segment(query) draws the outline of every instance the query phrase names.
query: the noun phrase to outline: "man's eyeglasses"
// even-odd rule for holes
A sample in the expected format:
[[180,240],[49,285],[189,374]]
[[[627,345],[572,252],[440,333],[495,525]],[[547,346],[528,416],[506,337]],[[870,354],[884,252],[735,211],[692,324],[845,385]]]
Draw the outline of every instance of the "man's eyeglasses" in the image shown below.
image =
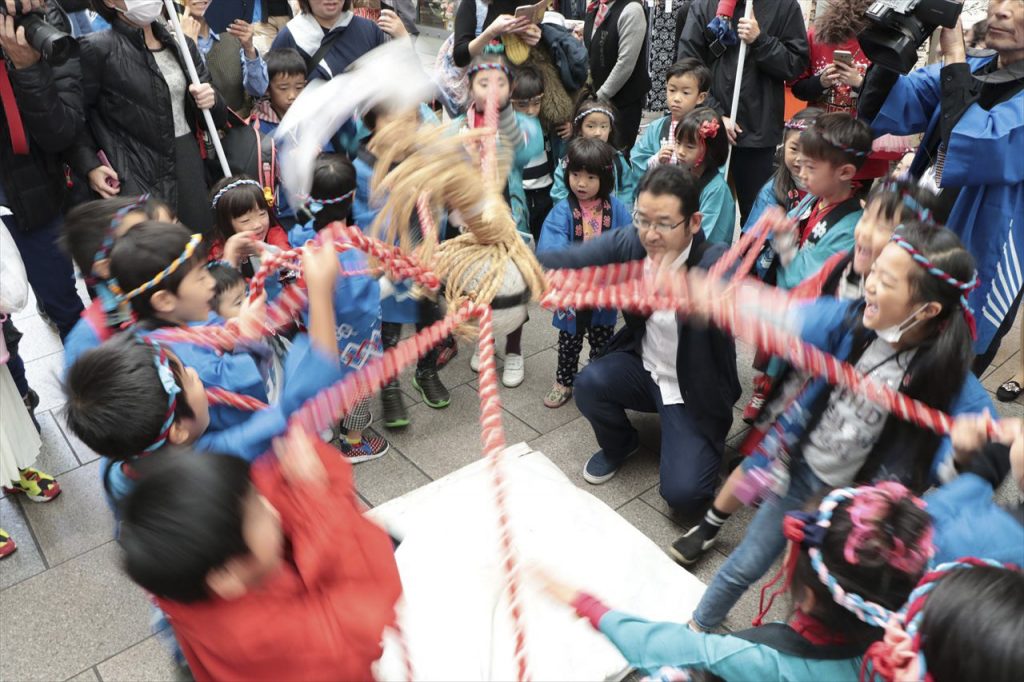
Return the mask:
[[542,94],[529,99],[515,99],[511,100],[514,107],[520,108],[524,108],[541,105],[543,97],[543,94]]
[[674,224],[659,223],[650,221],[642,217],[638,211],[634,210],[632,216],[633,226],[639,231],[644,231],[652,229],[662,233],[667,233],[688,221],[684,219]]

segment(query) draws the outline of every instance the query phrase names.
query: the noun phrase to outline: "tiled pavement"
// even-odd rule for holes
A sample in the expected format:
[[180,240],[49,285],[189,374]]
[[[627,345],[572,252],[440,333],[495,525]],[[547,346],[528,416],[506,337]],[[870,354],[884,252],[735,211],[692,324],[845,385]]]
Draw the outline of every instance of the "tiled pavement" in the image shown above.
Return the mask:
[[[63,401],[59,379],[63,362],[61,346],[53,330],[35,312],[34,304],[15,320],[25,337],[21,345],[31,384],[42,398],[38,416],[43,429],[43,451],[37,466],[59,477],[64,492],[57,500],[41,506],[22,499],[0,498],[0,525],[18,540],[19,552],[0,563],[0,680],[72,680],[79,682],[176,679],[170,661],[149,630],[149,606],[144,596],[119,573],[111,520],[99,482],[97,456],[66,431],[60,411]],[[525,441],[559,465],[574,482],[600,498],[661,547],[667,545],[695,520],[676,518],[660,498],[657,488],[659,435],[656,416],[637,415],[635,420],[642,437],[642,448],[617,477],[603,486],[587,486],[580,475],[584,461],[597,448],[591,430],[572,403],[554,411],[544,407],[541,401],[554,377],[556,336],[547,313],[534,308],[524,334],[527,380],[518,389],[501,391],[508,442]],[[444,411],[433,411],[409,393],[412,426],[391,436],[392,449],[385,458],[355,466],[358,493],[370,505],[379,505],[453,471],[480,456],[476,377],[468,368],[469,349],[464,349],[441,376],[452,391],[452,404]],[[752,513],[745,510],[728,524],[717,547],[693,571],[706,583],[740,540]],[[1018,358],[1019,330],[1012,331],[983,383],[992,392],[1014,372]],[[757,610],[757,590],[751,589],[725,623],[729,628],[745,628]],[[746,390],[739,406],[749,397],[751,352],[741,347],[737,364]],[[437,41],[421,40],[419,48],[426,64],[431,62]],[[1024,406],[996,404],[1004,416],[1024,416]],[[737,410],[730,451],[745,433]],[[411,393],[408,374],[402,384]]]

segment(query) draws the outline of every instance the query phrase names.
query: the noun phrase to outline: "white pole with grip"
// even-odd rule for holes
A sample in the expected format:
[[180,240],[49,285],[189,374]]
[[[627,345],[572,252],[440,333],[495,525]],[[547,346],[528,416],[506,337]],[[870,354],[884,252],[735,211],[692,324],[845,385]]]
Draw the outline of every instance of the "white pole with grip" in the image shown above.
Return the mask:
[[[738,111],[743,72],[747,49],[747,43],[741,40],[739,46],[738,58],[736,75],[730,113],[730,118],[735,125]],[[732,145],[730,145],[728,155],[725,163],[724,170],[725,176],[728,177],[730,167],[732,151]],[[749,19],[751,15],[754,0],[747,0],[745,7],[744,18]],[[171,0],[165,0],[167,3]]]
[[[192,84],[197,85],[201,84],[196,68],[172,0],[164,0],[164,4],[176,38],[182,58],[187,67],[189,78]],[[224,177],[230,176],[231,172],[226,159],[218,132],[214,123],[210,110],[203,109],[202,112],[208,133],[215,149]]]

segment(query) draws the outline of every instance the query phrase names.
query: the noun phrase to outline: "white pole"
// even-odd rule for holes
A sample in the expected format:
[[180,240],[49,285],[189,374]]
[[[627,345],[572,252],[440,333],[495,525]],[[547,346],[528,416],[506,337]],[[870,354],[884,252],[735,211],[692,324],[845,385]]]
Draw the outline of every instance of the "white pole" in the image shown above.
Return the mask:
[[[736,75],[730,113],[730,118],[735,125],[738,112],[740,94],[744,64],[747,50],[747,43],[740,40]],[[751,15],[754,0],[746,0],[744,18],[749,19]],[[728,177],[731,160],[732,149],[732,145],[730,145],[724,169],[725,176]]]
[[[164,0],[164,4],[176,38],[182,58],[187,67],[191,83],[195,85],[202,85],[200,80],[172,0]],[[202,112],[210,138],[217,154],[223,174],[226,178],[232,174],[228,165],[217,129],[214,123],[210,110],[204,108]]]

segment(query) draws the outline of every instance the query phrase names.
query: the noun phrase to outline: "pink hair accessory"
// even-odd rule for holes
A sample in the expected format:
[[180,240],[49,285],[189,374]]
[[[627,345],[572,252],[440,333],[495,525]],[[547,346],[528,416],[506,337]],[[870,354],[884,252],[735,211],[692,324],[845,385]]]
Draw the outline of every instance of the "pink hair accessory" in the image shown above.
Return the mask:
[[699,134],[702,139],[712,139],[716,137],[720,129],[720,125],[717,119],[709,119],[711,120],[702,121],[699,126],[698,131]]
[[[901,484],[893,481],[886,481],[876,485],[872,491],[854,497],[849,505],[848,512],[853,528],[844,546],[844,559],[854,565],[858,563],[857,551],[866,545],[884,543],[877,529],[877,521],[885,516],[886,511],[893,505],[909,496],[917,507],[924,509],[924,503]],[[909,573],[915,572],[925,567],[935,553],[932,541],[933,531],[930,527],[922,536],[916,548],[909,548],[898,538],[893,540],[893,547],[884,553],[886,562],[895,569]]]

